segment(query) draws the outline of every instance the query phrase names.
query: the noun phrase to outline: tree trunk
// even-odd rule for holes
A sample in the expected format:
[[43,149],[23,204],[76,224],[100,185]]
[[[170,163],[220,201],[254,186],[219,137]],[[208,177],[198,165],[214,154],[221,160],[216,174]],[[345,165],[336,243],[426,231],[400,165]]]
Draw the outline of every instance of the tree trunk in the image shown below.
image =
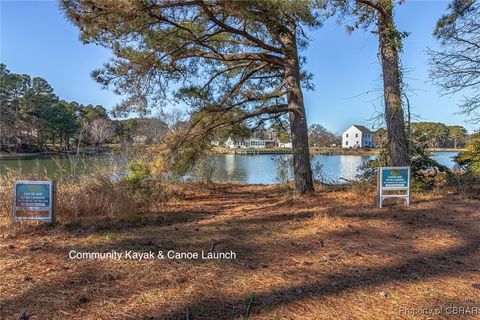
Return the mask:
[[285,71],[285,79],[287,90],[288,108],[293,111],[289,112],[292,146],[295,188],[297,194],[302,194],[310,192],[314,190],[310,159],[308,137],[308,129],[300,80],[301,80],[300,69],[297,48],[295,39],[288,39],[287,36],[282,41],[286,46],[285,52],[287,57]]
[[299,112],[289,112],[291,132],[293,153],[293,161],[295,181],[295,189],[297,194],[301,194],[313,191],[313,181],[311,169],[309,149],[308,138],[308,129],[306,121],[305,111],[303,105],[303,99],[295,100],[297,99],[289,99],[289,105],[292,106],[297,105],[299,109]]
[[397,34],[393,19],[393,5],[391,0],[382,0],[383,13],[378,12],[378,27],[380,47],[380,54],[382,66],[384,89],[385,117],[387,128],[388,149],[390,165],[395,166],[405,166],[409,164],[408,155],[408,145],[406,137],[404,118],[404,112],[402,107],[400,83],[401,85],[401,79],[399,67]]

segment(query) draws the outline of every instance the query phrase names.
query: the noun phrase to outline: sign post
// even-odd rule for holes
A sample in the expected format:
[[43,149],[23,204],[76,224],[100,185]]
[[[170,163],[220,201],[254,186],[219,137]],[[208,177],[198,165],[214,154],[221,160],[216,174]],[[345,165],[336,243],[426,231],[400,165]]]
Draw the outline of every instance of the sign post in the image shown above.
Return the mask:
[[[12,221],[15,222],[29,220],[44,221],[52,224],[55,220],[55,185],[54,181],[15,181],[13,188],[13,204]],[[37,215],[19,216],[18,211],[32,213],[47,212],[48,216]]]
[[[403,198],[406,202],[406,206],[409,206],[410,202],[410,167],[406,166],[404,167],[380,167],[378,170],[378,207],[382,209],[383,200],[387,198]],[[403,193],[385,193],[385,191],[406,191]]]

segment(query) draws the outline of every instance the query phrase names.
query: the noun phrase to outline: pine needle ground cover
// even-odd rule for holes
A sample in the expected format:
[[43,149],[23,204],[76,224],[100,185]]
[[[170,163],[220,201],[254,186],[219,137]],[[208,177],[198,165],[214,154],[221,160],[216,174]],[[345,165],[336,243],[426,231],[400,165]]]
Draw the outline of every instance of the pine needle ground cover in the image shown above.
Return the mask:
[[[430,319],[478,319],[478,314],[452,314],[453,307],[462,307],[470,312],[480,308],[480,201],[463,199],[457,196],[415,194],[410,208],[399,206],[376,209],[373,203],[374,192],[344,191],[318,192],[311,195],[295,198],[274,186],[256,186],[221,184],[208,191],[194,190],[180,199],[168,202],[150,212],[129,217],[110,218],[83,225],[60,224],[54,227],[31,226],[16,228],[2,224],[0,240],[0,313],[2,319],[120,319]],[[188,251],[232,251],[236,253],[236,260],[135,260],[123,259],[85,260],[69,259],[69,252],[73,250],[80,252],[105,252],[131,250],[142,252],[163,250]]]

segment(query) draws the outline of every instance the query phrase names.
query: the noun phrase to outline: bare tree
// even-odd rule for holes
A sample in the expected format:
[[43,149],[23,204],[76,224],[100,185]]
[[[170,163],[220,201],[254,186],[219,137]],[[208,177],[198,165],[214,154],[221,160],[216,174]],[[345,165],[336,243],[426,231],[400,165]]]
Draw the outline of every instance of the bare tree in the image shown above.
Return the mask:
[[162,139],[168,131],[168,125],[163,121],[161,116],[156,114],[148,118],[144,118],[139,121],[139,128],[137,129],[137,133],[145,136],[149,142],[158,142],[162,140]]
[[169,131],[172,132],[177,131],[183,127],[186,123],[188,119],[186,112],[179,108],[173,108],[169,110],[162,110],[162,111],[158,113],[157,118],[162,120],[167,126]]
[[309,140],[312,146],[319,147],[329,147],[333,144],[341,144],[341,138],[337,136],[333,133],[327,130],[326,128],[319,124],[312,124],[309,128]]
[[97,118],[90,122],[88,126],[88,131],[91,141],[95,146],[99,146],[106,141],[114,137],[115,135],[115,127],[114,123],[110,120],[101,118]]
[[441,89],[444,94],[451,94],[459,92],[465,92],[466,94],[460,106],[461,110],[472,117],[473,122],[480,122],[480,4],[479,0],[454,0],[448,7],[449,13],[443,16],[438,22],[434,34],[440,42],[441,50],[429,50],[431,69],[430,79]]

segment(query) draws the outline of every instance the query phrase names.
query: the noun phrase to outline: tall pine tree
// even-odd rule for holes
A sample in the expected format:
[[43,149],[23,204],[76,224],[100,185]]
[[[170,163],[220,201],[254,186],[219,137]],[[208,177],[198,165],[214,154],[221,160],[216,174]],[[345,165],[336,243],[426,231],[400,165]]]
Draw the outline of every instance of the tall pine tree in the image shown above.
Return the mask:
[[81,39],[85,42],[93,42],[111,49],[116,56],[102,70],[94,72],[95,79],[107,86],[113,85],[119,93],[129,96],[119,107],[120,111],[131,110],[143,111],[153,104],[158,104],[172,98],[167,92],[173,88],[179,88],[175,97],[186,99],[192,107],[194,116],[187,131],[189,138],[205,135],[227,126],[253,120],[266,121],[289,115],[292,142],[295,183],[297,193],[305,193],[313,190],[313,185],[308,145],[308,133],[302,88],[308,85],[309,74],[301,71],[302,60],[298,51],[309,42],[304,29],[319,25],[319,19],[317,15],[318,1],[310,0],[288,1],[269,0],[257,1],[234,1],[172,0],[160,1],[66,0],[62,2],[66,15],[81,29]]

